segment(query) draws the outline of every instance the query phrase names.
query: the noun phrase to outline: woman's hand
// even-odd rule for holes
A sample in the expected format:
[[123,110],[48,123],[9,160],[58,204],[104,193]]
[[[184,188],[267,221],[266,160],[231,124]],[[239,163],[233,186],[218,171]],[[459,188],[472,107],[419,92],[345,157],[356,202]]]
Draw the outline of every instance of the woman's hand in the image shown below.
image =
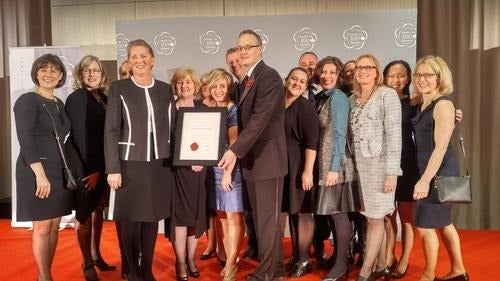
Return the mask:
[[396,189],[397,177],[395,176],[386,176],[384,182],[384,186],[383,184],[384,189],[383,192],[386,193],[392,192]]
[[339,173],[334,171],[328,171],[325,182],[325,184],[327,187],[331,187],[337,184],[339,177]]
[[122,178],[121,173],[115,173],[111,174],[108,174],[107,181],[110,187],[114,190],[116,190],[120,188],[122,184]]
[[303,171],[301,178],[302,180],[302,189],[305,191],[311,190],[313,187],[313,176],[312,172],[307,171]]
[[35,196],[40,198],[41,199],[48,198],[51,190],[51,185],[48,179],[45,175],[40,175],[42,176],[36,176],[36,187]]
[[418,200],[428,197],[429,190],[430,186],[430,181],[425,180],[421,178],[416,184],[415,186],[413,195],[413,199]]
[[82,179],[85,183],[85,187],[89,190],[93,190],[96,186],[100,177],[100,173],[101,174],[98,170],[97,172],[95,172]]
[[223,176],[221,180],[221,185],[222,189],[226,192],[230,192],[231,191],[233,187],[232,182],[232,178],[231,173],[224,172]]
[[197,172],[203,171],[201,170],[205,167],[204,166],[194,165],[192,166],[191,167],[192,171]]

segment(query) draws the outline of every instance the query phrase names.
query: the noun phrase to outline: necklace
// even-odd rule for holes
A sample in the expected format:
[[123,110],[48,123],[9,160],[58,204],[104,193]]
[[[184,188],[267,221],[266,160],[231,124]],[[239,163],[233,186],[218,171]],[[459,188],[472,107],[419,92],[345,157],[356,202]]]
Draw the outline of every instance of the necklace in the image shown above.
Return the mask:
[[362,99],[362,95],[360,94],[357,99],[356,102],[356,106],[362,108],[367,104],[374,92],[377,87],[375,85],[370,92],[366,99]]

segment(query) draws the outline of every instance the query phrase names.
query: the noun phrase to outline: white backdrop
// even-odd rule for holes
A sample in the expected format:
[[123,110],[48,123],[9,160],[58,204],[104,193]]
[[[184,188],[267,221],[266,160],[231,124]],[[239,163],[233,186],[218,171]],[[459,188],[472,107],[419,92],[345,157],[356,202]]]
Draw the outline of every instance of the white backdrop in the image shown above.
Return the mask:
[[23,94],[27,92],[34,91],[34,84],[30,76],[32,64],[37,58],[44,54],[50,53],[58,55],[64,64],[68,73],[65,85],[63,87],[56,89],[55,94],[64,101],[68,95],[72,92],[73,79],[72,72],[74,67],[80,59],[80,47],[10,47],[9,52],[10,88],[11,128],[11,141],[12,193],[12,218],[11,225],[14,227],[30,227],[32,222],[17,222],[17,207],[16,186],[15,173],[16,163],[20,150],[16,131],[13,107],[17,99]]

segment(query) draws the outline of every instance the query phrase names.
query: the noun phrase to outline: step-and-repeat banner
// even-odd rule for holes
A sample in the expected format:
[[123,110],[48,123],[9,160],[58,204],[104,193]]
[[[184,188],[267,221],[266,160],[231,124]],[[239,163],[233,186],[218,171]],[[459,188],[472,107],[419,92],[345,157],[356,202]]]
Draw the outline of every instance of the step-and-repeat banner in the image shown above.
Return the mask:
[[407,60],[412,66],[415,62],[416,50],[416,31],[417,9],[405,9],[403,10],[383,10],[356,12],[340,12],[311,15],[233,17],[206,17],[130,20],[118,21],[116,29],[117,55],[118,65],[126,59],[126,48],[129,41],[140,38],[145,40],[154,48],[156,59],[154,72],[157,79],[169,81],[175,69],[181,66],[190,66],[200,74],[216,67],[226,67],[225,56],[227,49],[235,46],[239,32],[245,29],[252,29],[261,36],[264,46],[264,62],[278,70],[283,77],[293,67],[297,66],[298,58],[302,52],[313,51],[321,58],[328,55],[340,57],[344,62],[366,53],[373,53],[380,61],[382,66],[395,59]]

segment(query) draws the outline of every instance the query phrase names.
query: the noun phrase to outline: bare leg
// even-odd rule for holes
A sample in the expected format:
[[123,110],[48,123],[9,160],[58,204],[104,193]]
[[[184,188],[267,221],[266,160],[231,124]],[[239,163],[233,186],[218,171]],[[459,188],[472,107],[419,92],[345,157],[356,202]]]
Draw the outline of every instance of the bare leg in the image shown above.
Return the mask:
[[226,263],[225,270],[227,269],[231,270],[232,268],[236,266],[239,252],[241,246],[241,242],[244,234],[244,222],[242,213],[238,212],[226,212],[227,219],[226,238],[225,248],[226,252]]
[[[34,257],[39,273],[39,278],[42,280],[52,280],[51,271],[51,266],[53,259],[57,242],[58,231],[57,233],[60,220],[60,218],[55,218],[47,220],[39,221],[34,221],[33,223],[32,246]],[[55,228],[55,233],[53,232]]]
[[444,239],[443,240],[447,252],[450,259],[451,267],[451,271],[443,277],[445,279],[450,278],[462,274],[466,272],[463,262],[461,250],[460,239],[457,231],[453,224],[451,224],[443,228],[441,231],[440,231]]
[[224,236],[223,225],[226,223],[225,214],[224,217],[217,216],[215,219],[215,229],[217,240],[217,248],[216,252],[217,258],[220,262],[221,261],[225,262],[226,259],[224,241],[225,234]]
[[[385,231],[384,222],[384,218],[367,218],[367,238],[366,245],[364,262],[362,267],[360,271],[360,276],[369,277],[371,274],[376,261],[379,267],[383,267],[386,265],[385,256],[386,250],[382,246],[384,242]],[[380,259],[377,262],[377,257]],[[382,255],[379,254],[382,253]]]
[[439,240],[437,235],[435,229],[420,228],[418,226],[417,229],[420,234],[422,238],[422,243],[424,251],[425,262],[424,271],[422,276],[420,280],[423,281],[434,280],[435,276],[435,271],[437,263],[438,252],[439,246]]
[[175,228],[175,240],[173,244],[176,257],[176,271],[178,276],[187,276],[186,265],[186,257],[187,231],[187,227],[183,226],[178,226],[176,227]]

